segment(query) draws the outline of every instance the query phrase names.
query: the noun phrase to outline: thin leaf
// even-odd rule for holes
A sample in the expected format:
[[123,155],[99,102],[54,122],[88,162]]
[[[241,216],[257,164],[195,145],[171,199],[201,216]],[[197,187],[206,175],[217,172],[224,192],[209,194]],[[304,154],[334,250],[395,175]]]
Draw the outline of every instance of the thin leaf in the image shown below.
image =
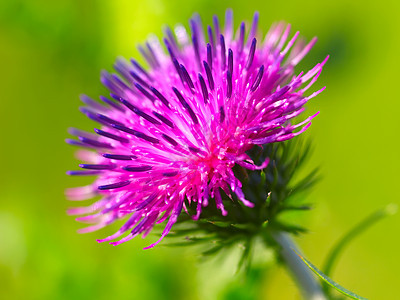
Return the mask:
[[293,210],[310,210],[312,209],[311,205],[304,205],[300,206],[290,205],[285,205],[287,206],[283,206],[280,210],[282,211]]
[[319,168],[315,168],[306,176],[292,188],[297,193],[301,191],[304,191],[313,186],[319,179],[320,181],[319,172]]
[[362,297],[348,290],[332,280],[309,261],[296,252],[297,254],[304,263],[318,276],[326,283],[335,289],[339,292],[353,299],[366,300],[368,299],[363,297]]
[[223,228],[227,228],[232,226],[233,225],[227,222],[218,221],[206,220],[206,222],[215,226]]
[[249,260],[252,245],[251,240],[252,239],[248,239],[245,243],[244,247],[244,251],[243,252],[240,260],[238,264],[237,270],[237,274],[239,272],[244,265],[247,260],[247,266],[249,263],[250,258]]
[[291,224],[287,224],[278,222],[274,222],[274,228],[278,229],[283,231],[290,232],[293,234],[297,235],[301,233],[307,233],[308,231],[309,230],[305,228],[297,225]]
[[214,254],[221,250],[226,245],[217,245],[203,252],[202,253],[203,256],[209,256]]
[[323,268],[323,272],[328,276],[332,273],[333,267],[337,260],[339,256],[345,247],[350,242],[355,238],[377,222],[385,217],[395,214],[397,210],[397,206],[394,204],[390,204],[386,206],[386,207],[375,212],[360,222],[338,241],[336,245],[332,249],[326,260],[325,264]]
[[163,244],[164,246],[169,247],[177,247],[182,246],[191,245],[208,242],[215,240],[215,238],[214,236],[211,236],[207,237],[187,237],[181,242],[171,242]]

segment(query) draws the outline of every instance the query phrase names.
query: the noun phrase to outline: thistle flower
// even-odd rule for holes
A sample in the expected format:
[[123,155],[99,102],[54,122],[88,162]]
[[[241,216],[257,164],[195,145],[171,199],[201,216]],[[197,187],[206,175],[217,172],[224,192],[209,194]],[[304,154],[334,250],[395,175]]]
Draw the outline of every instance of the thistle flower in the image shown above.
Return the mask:
[[255,14],[247,36],[244,22],[234,34],[232,10],[227,10],[225,24],[222,29],[216,16],[204,34],[200,17],[196,15],[190,20],[191,36],[183,26],[176,26],[175,33],[167,27],[163,41],[167,52],[153,36],[143,47],[139,45],[139,50],[149,65],[148,71],[135,60],[127,62],[122,59],[117,60],[115,67],[119,75],[102,72],[101,82],[111,91],[111,99],[101,96],[102,105],[87,96],[80,97],[86,106],[80,110],[91,119],[102,125],[94,130],[97,135],[70,128],[70,133],[77,136],[79,140],[67,140],[68,143],[92,149],[78,152],[78,157],[88,162],[79,166],[84,170],[68,171],[69,175],[96,175],[97,179],[91,185],[67,190],[67,196],[72,200],[85,200],[98,195],[102,198],[90,206],[70,209],[69,214],[86,215],[76,220],[94,224],[79,231],[88,232],[104,227],[119,219],[128,217],[123,226],[114,234],[98,242],[115,240],[128,231],[128,235],[117,241],[110,243],[115,245],[125,242],[140,234],[147,235],[156,223],[166,222],[161,238],[147,248],[151,248],[167,235],[183,209],[188,213],[188,208],[194,201],[197,210],[192,219],[199,219],[203,207],[213,200],[223,216],[227,214],[221,196],[221,189],[231,200],[234,195],[246,206],[254,206],[242,192],[242,184],[231,169],[236,165],[252,170],[264,169],[268,163],[268,158],[260,165],[256,165],[246,152],[256,145],[262,145],[290,139],[307,130],[315,114],[296,124],[291,124],[292,120],[304,111],[304,104],[324,89],[305,97],[305,93],[318,78],[326,59],[307,72],[294,75],[294,68],[309,51],[316,41],[315,37],[307,44],[300,40],[298,31],[289,40],[290,26],[280,23],[273,26],[262,41],[257,26],[259,13]]

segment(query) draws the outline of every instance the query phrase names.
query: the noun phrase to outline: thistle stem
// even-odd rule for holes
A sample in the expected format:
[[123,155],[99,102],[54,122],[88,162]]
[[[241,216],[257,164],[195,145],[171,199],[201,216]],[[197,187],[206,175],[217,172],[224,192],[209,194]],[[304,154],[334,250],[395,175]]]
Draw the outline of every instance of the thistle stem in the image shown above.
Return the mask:
[[281,246],[281,251],[280,253],[285,262],[287,268],[288,268],[301,291],[303,298],[309,300],[325,300],[327,299],[323,293],[321,287],[314,277],[310,269],[309,269],[295,252],[301,253],[294,242],[290,237],[288,233],[282,232],[273,232],[272,236],[277,243]]

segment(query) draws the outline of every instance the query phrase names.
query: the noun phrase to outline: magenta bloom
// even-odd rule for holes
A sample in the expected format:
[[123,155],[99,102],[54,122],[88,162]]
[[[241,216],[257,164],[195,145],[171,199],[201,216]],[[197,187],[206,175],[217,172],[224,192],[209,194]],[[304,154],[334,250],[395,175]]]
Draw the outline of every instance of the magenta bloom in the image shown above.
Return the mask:
[[247,34],[244,22],[234,34],[232,12],[227,10],[224,29],[220,27],[218,19],[214,17],[214,27],[208,27],[205,35],[199,16],[195,16],[190,21],[191,35],[181,26],[175,27],[175,34],[167,28],[164,40],[166,52],[154,37],[140,50],[150,67],[147,71],[134,60],[130,63],[119,59],[114,66],[119,75],[103,72],[101,78],[103,84],[111,90],[111,99],[101,96],[104,106],[86,96],[82,96],[82,100],[87,106],[80,110],[90,118],[102,125],[94,130],[97,135],[71,128],[70,133],[77,136],[79,140],[66,140],[70,143],[91,149],[78,152],[78,156],[87,162],[79,166],[84,170],[67,172],[71,175],[96,175],[97,179],[91,185],[67,190],[67,196],[72,200],[84,200],[100,195],[101,199],[87,207],[70,209],[69,214],[86,215],[76,219],[93,225],[80,231],[87,232],[104,227],[118,219],[126,218],[124,225],[113,235],[99,241],[112,241],[129,231],[126,236],[112,244],[116,245],[129,240],[139,234],[147,235],[156,223],[167,222],[161,237],[152,247],[167,235],[183,209],[195,201],[198,213],[192,218],[199,218],[202,208],[213,200],[223,215],[227,213],[222,202],[221,190],[230,197],[234,194],[245,206],[252,206],[252,202],[246,199],[240,182],[231,170],[236,164],[251,170],[266,168],[268,161],[257,167],[245,152],[255,145],[261,145],[290,139],[306,130],[315,114],[296,124],[289,122],[302,113],[304,104],[324,89],[306,96],[305,92],[318,78],[326,59],[307,72],[294,75],[294,68],[316,42],[315,38],[306,44],[298,38],[298,32],[289,38],[290,26],[280,23],[272,27],[263,40],[257,28],[257,12]]

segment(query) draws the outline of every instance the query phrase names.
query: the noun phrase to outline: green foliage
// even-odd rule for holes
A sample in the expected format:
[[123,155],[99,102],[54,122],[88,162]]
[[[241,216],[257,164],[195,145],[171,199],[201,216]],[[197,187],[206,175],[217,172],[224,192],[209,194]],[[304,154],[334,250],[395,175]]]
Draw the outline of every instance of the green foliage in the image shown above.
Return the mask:
[[393,204],[389,204],[384,208],[377,211],[367,217],[360,222],[341,238],[332,249],[326,260],[323,270],[322,272],[308,260],[295,251],[296,253],[301,259],[322,281],[325,295],[329,297],[329,299],[341,299],[334,296],[331,293],[331,288],[353,299],[366,299],[350,291],[338,284],[328,277],[331,273],[334,265],[347,245],[358,236],[380,220],[397,212],[397,205]]
[[332,272],[334,265],[337,261],[340,255],[343,251],[346,246],[353,240],[377,222],[382,219],[388,216],[395,214],[397,210],[397,206],[394,204],[389,204],[384,208],[377,211],[373,213],[359,223],[354,227],[340,239],[332,249],[326,260],[323,270],[328,277]]
[[332,287],[339,292],[353,299],[355,299],[366,300],[367,298],[362,297],[348,290],[335,282],[326,275],[310,262],[310,261],[298,254],[302,261],[318,276],[327,284]]
[[[333,270],[334,265],[335,265],[346,246],[357,237],[364,232],[373,225],[380,220],[397,212],[397,205],[393,204],[389,204],[384,208],[377,211],[373,213],[364,219],[360,222],[341,238],[332,249],[328,256],[324,265],[323,269],[325,276],[330,276]],[[331,285],[325,281],[324,289],[325,293],[329,294],[330,289],[329,288]]]

